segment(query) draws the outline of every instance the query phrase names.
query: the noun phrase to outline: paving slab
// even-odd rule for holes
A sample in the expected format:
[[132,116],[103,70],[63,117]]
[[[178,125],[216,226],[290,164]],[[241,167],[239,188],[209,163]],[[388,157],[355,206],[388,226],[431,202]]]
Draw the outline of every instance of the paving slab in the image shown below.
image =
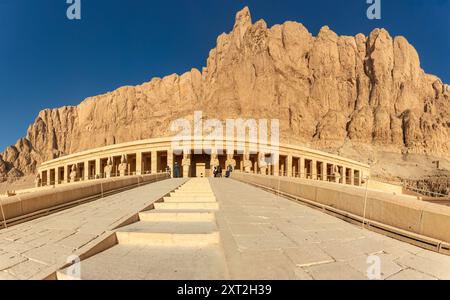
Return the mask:
[[[211,185],[219,204],[220,209],[216,214],[219,231],[232,278],[245,279],[271,279],[278,276],[278,279],[368,279],[367,272],[370,266],[367,259],[372,255],[377,256],[381,263],[381,279],[433,278],[446,279],[450,271],[450,257],[436,253],[369,231],[317,210],[247,184],[230,179],[210,179]],[[276,275],[268,274],[271,269]]]
[[[154,210],[140,213],[140,221],[117,229],[116,233],[118,244],[81,262],[82,279],[200,279],[207,280],[228,278],[228,272],[221,245],[214,214],[210,211],[200,210],[187,210],[184,206],[182,210],[177,210],[175,206],[170,210],[164,210],[156,204]],[[199,191],[209,190],[209,183],[206,179],[190,180],[169,197],[164,197],[162,204],[170,203],[175,204],[194,203],[200,199],[194,192],[192,197],[182,197],[184,190]],[[67,271],[63,269],[57,277],[64,279]],[[217,204],[214,195],[207,200]]]
[[437,278],[423,273],[412,269],[405,269],[386,279],[389,280],[437,280]]
[[[364,229],[314,209],[255,187],[230,179],[212,179],[192,180],[191,184],[181,185],[187,181],[170,180],[123,193],[0,231],[0,279],[35,278],[61,265],[61,261],[100,234],[114,230],[119,234],[130,234],[129,240],[141,239],[142,243],[120,244],[81,262],[82,279],[278,279],[307,280],[315,279],[348,280],[368,279],[367,272],[369,268],[368,256],[376,256],[380,259],[381,279],[395,280],[416,279],[450,279],[450,257],[426,250]],[[155,210],[142,212],[140,222],[116,229],[120,223],[176,189],[167,203],[155,203]],[[215,243],[189,243],[190,234],[200,241],[207,239],[209,234],[215,234]],[[193,202],[212,192],[217,202],[203,203]],[[175,243],[151,243],[156,240],[163,239],[162,235],[173,235]],[[177,195],[189,195],[184,199]],[[62,228],[58,226],[68,220]]]
[[[68,257],[90,242],[98,238],[106,232],[110,231],[133,215],[138,213],[175,189],[187,180],[181,179],[173,179],[153,183],[97,200],[8,228],[0,231],[0,271],[6,271],[1,274],[5,277],[42,279],[61,268],[66,262]],[[39,268],[44,264],[47,268]]]
[[333,263],[325,264],[304,268],[311,277],[316,280],[366,280],[368,279],[364,273],[358,271],[353,268],[348,264],[344,262],[335,262]]

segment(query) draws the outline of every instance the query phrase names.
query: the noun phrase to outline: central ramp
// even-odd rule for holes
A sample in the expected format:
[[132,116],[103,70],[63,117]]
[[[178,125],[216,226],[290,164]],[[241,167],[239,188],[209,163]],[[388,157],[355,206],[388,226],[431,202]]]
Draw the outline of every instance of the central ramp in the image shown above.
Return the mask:
[[[139,222],[120,228],[116,231],[117,245],[86,260],[81,263],[81,278],[86,280],[95,279],[185,279],[208,280],[229,278],[224,254],[220,242],[220,237],[217,227],[215,213],[219,208],[217,201],[209,183],[208,179],[192,179],[159,202],[154,204],[154,210],[142,212],[139,216]],[[58,273],[58,279],[71,279],[64,270]]]

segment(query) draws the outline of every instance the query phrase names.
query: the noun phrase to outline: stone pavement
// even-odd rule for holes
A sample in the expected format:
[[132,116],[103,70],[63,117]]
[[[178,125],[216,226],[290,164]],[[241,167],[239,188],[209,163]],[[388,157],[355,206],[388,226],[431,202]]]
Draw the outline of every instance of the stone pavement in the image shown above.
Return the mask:
[[173,179],[150,184],[65,210],[54,214],[14,226],[4,230],[0,230],[0,279],[42,279],[61,268],[67,262],[67,258],[74,253],[82,252],[83,246],[104,238],[104,234],[112,230],[126,220],[141,211],[184,183],[185,179]]
[[[140,212],[140,221],[116,230],[118,244],[109,249],[81,262],[80,275],[82,280],[101,279],[125,280],[130,279],[167,279],[172,280],[227,279],[228,275],[225,257],[220,244],[220,238],[214,214],[218,207],[216,199],[211,189],[208,179],[192,179],[174,192],[162,202],[155,203],[155,210]],[[74,279],[70,268],[58,272],[58,279]]]
[[[11,279],[43,278],[49,273],[61,268],[70,254],[87,248],[88,241],[101,239],[101,234],[113,230],[131,215],[140,212],[140,221],[115,230],[119,244],[80,263],[83,279],[322,279],[368,279],[367,272],[373,264],[373,259],[380,261],[381,279],[397,280],[402,279],[450,279],[450,257],[432,252],[368,231],[316,210],[249,185],[230,179],[193,179],[184,184],[185,180],[168,180],[112,196],[40,219],[28,222],[0,232],[0,278]],[[169,192],[181,186],[162,202],[154,203]],[[156,209],[142,212],[143,208],[153,203]]]
[[450,257],[416,247],[358,227],[322,212],[243,183],[234,180],[209,179],[221,209],[215,214],[227,262],[230,277],[234,279],[368,279],[367,272],[370,266],[368,259],[372,255],[376,255],[381,262],[381,279],[450,279]]

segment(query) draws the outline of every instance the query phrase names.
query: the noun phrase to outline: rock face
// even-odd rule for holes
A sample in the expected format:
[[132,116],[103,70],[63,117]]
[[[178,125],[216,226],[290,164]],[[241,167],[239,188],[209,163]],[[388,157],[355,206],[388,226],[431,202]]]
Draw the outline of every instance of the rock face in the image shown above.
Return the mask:
[[237,14],[233,32],[219,35],[216,48],[211,51],[205,68],[201,71],[194,69],[180,76],[174,75],[154,79],[139,86],[126,86],[107,94],[89,98],[77,106],[42,111],[28,130],[27,136],[0,155],[0,175],[3,179],[33,173],[40,162],[91,148],[142,139],[173,135],[168,129],[171,122],[177,118],[190,116],[196,110],[203,110],[204,117],[225,118],[280,118],[282,140],[347,155],[339,149],[364,149],[370,152],[387,151],[397,153],[431,154],[448,159],[450,151],[450,87],[434,76],[426,74],[421,68],[417,52],[404,37],[392,37],[383,29],[376,29],[367,37],[361,34],[354,36],[340,36],[324,26],[316,38],[300,23],[290,22],[268,28],[263,19],[253,24],[249,10],[245,8]]

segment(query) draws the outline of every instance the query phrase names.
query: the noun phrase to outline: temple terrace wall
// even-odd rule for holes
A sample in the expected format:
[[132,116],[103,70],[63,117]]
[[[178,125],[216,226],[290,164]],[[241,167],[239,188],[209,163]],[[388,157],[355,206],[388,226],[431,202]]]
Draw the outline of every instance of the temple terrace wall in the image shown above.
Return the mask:
[[[348,185],[362,186],[370,175],[370,167],[363,163],[324,152],[313,150],[303,147],[285,144],[279,144],[276,155],[279,160],[270,160],[270,149],[264,150],[264,146],[249,142],[223,140],[222,145],[229,147],[232,143],[235,149],[244,149],[230,154],[226,150],[218,151],[216,146],[212,154],[202,150],[199,155],[198,146],[205,142],[194,138],[191,142],[190,154],[185,154],[174,151],[171,138],[161,138],[114,145],[90,150],[66,156],[53,160],[45,162],[39,167],[35,185],[41,187],[58,185],[114,177],[162,173],[170,169],[172,176],[174,175],[174,166],[178,165],[180,177],[208,177],[212,175],[212,167],[219,166],[225,171],[228,165],[247,173],[300,178],[323,181],[328,181]],[[212,149],[207,146],[202,149]]]

